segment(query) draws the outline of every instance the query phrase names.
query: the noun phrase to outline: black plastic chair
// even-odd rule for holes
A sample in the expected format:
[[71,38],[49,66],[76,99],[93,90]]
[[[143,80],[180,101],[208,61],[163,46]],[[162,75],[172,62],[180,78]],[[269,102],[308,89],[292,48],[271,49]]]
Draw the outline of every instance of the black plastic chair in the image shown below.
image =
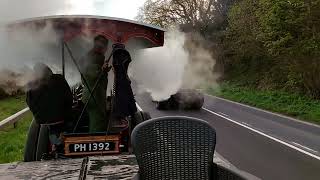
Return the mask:
[[216,176],[214,172],[213,156],[216,142],[216,134],[214,129],[206,122],[199,119],[187,117],[163,117],[146,121],[138,125],[133,131],[131,138],[134,153],[136,156],[139,167],[139,179],[148,179],[153,180],[162,179],[188,180],[186,179],[201,180],[211,179]]

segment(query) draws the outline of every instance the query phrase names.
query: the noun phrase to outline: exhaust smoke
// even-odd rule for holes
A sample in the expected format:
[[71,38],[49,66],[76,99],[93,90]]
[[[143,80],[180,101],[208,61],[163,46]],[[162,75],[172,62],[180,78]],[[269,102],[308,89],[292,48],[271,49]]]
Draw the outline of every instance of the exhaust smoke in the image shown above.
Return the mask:
[[209,85],[217,85],[216,81],[219,75],[212,72],[216,61],[212,58],[212,54],[203,46],[204,40],[199,36],[192,36],[189,34],[184,33],[176,29],[173,29],[166,32],[164,47],[140,50],[133,53],[133,61],[131,65],[130,74],[131,77],[137,84],[139,92],[149,92],[153,100],[157,101],[166,100],[172,95],[176,93],[181,89],[194,89]]
[[[59,36],[52,29],[50,23],[41,29],[34,29],[22,28],[9,32],[5,25],[9,21],[37,16],[60,14],[93,14],[108,15],[100,13],[111,7],[119,2],[113,1],[106,2],[101,0],[85,1],[87,0],[58,0],[50,2],[44,2],[40,0],[31,0],[27,3],[23,3],[19,0],[4,0],[0,2],[0,8],[2,15],[0,18],[0,78],[0,87],[4,87],[9,83],[15,82],[18,87],[23,87],[26,83],[32,79],[31,70],[33,65],[38,62],[46,63],[57,74],[61,69],[61,46]],[[165,45],[164,47],[148,49],[137,51],[130,51],[133,59],[130,69],[131,78],[137,82],[140,92],[149,92],[154,100],[162,100],[166,99],[177,92],[180,88],[198,88],[203,85],[216,84],[217,75],[212,72],[215,62],[212,57],[211,53],[198,42],[190,41],[190,36],[177,30],[171,30],[166,33]],[[77,60],[85,54],[90,48],[91,39],[82,39],[80,40],[75,40],[69,44]],[[80,81],[80,76],[66,52],[66,77],[70,85],[72,85]]]
[[137,82],[138,90],[141,92],[145,91],[150,93],[154,100],[163,100],[169,98],[172,94],[176,93],[181,86],[183,77],[184,69],[188,62],[188,54],[183,47],[185,39],[185,35],[181,33],[177,30],[171,30],[166,34],[164,47],[153,48],[149,49],[140,50],[133,54],[133,61],[131,65],[131,71],[130,69],[131,78]]
[[[110,5],[114,2],[106,2],[99,0],[88,1],[86,0],[57,0],[53,1],[33,0],[28,0],[28,2],[17,0],[0,0],[0,7],[1,14],[0,21],[0,87],[10,94],[14,91],[12,87],[16,87],[16,91],[24,86],[29,81],[32,79],[31,71],[34,64],[38,62],[42,62],[48,65],[54,72],[59,73],[61,70],[61,48],[60,39],[56,32],[54,32],[50,24],[46,24],[42,29],[30,28],[8,29],[7,24],[19,19],[51,15],[64,14],[96,14],[103,10],[106,5]],[[78,74],[74,70],[75,68],[70,59],[65,59],[68,63],[66,68],[71,67],[72,71],[67,71],[66,77],[71,85],[80,79]]]

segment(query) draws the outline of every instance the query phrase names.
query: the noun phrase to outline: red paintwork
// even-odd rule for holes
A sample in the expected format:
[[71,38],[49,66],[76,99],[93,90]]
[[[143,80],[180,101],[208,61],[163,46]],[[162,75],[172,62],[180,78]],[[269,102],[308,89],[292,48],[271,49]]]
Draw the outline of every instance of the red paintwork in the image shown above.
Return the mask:
[[86,17],[80,16],[71,18],[67,16],[58,16],[56,17],[48,17],[40,18],[12,23],[9,27],[18,28],[20,26],[33,28],[38,29],[42,28],[49,24],[51,25],[55,31],[59,33],[63,33],[63,37],[66,42],[80,35],[98,34],[102,35],[111,40],[115,43],[126,43],[129,39],[134,38],[143,38],[151,42],[153,47],[163,46],[164,40],[164,32],[163,30],[151,27],[137,23],[125,21],[121,21],[120,19],[112,19],[108,18],[104,19],[100,17],[97,18],[93,17]]

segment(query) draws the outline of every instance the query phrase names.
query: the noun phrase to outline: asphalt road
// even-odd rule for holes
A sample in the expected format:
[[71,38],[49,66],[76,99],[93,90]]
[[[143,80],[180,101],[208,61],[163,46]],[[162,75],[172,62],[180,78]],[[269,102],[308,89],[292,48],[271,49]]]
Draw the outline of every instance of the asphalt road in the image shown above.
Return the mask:
[[238,168],[256,176],[262,179],[273,180],[320,180],[320,127],[306,123],[303,123],[287,117],[281,116],[253,108],[214,97],[206,96],[204,107],[199,111],[160,111],[156,110],[155,105],[151,100],[150,96],[146,94],[136,95],[136,99],[142,110],[150,112],[152,117],[156,117],[172,115],[178,115],[196,117],[207,121],[214,127],[217,133],[217,144],[216,149],[218,153]]

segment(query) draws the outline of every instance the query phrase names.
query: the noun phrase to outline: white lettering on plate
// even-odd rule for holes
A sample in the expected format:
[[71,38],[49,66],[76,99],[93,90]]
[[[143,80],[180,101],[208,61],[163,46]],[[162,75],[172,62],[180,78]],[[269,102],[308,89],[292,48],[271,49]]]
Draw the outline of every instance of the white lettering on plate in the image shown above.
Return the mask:
[[110,143],[109,145],[109,143],[105,143],[105,150],[109,150]]
[[104,143],[99,143],[99,149],[100,151],[104,149]]
[[80,151],[86,151],[86,144],[80,144]]
[[88,150],[89,151],[106,151],[110,150],[110,143],[105,143],[102,142],[98,143],[91,143],[85,144],[87,143],[81,144],[74,144],[74,152],[83,152]]
[[99,148],[98,147],[97,143],[93,143],[93,151],[95,151]]
[[74,151],[77,152],[77,151],[80,147],[80,145],[79,144],[75,144],[74,147]]

